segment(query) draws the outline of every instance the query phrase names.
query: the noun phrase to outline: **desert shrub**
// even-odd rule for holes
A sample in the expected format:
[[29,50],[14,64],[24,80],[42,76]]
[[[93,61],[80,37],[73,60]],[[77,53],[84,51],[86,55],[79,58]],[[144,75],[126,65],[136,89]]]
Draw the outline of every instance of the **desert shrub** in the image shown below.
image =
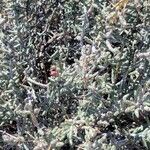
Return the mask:
[[21,0],[1,0],[0,9],[0,30],[1,34],[0,39],[0,96],[0,143],[1,149],[42,150],[48,150],[55,149],[63,150],[67,149],[104,150],[117,150],[150,149],[150,77],[150,48],[150,37],[149,33],[150,29],[150,5],[148,0],[113,0],[111,1],[105,0]]

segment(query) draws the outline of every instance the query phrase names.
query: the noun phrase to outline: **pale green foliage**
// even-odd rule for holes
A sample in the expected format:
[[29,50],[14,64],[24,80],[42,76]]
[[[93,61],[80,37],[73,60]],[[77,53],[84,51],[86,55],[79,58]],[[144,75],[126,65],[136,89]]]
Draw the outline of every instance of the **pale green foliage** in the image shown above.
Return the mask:
[[[41,150],[59,149],[109,150],[150,149],[150,64],[150,37],[149,33],[150,29],[150,4],[148,0],[135,0],[131,1],[123,0],[111,0],[57,0],[2,0],[0,6],[0,101],[0,145],[2,149]],[[56,70],[60,74],[50,75],[52,65]]]

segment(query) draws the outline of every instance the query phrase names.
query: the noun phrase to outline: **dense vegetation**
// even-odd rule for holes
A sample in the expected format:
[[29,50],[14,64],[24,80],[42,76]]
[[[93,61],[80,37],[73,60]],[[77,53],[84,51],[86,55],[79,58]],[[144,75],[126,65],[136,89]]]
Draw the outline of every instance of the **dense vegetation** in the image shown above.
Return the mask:
[[0,3],[0,109],[0,149],[7,150],[93,150],[143,150],[150,149],[150,31],[150,0],[1,0]]

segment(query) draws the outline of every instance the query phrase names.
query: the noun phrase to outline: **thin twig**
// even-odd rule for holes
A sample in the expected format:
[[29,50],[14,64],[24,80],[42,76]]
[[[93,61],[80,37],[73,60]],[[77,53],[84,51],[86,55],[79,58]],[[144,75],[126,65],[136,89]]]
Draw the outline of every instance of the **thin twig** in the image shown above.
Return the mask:
[[38,82],[34,80],[29,77],[26,78],[28,82],[32,83],[41,87],[46,88],[48,87],[48,84],[43,84]]

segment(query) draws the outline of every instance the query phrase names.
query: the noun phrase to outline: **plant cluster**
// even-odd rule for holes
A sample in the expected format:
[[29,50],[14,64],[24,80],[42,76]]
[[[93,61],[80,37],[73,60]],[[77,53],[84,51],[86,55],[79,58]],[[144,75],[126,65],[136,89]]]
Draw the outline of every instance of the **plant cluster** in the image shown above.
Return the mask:
[[150,149],[150,45],[150,4],[149,0],[49,0],[1,0],[0,3],[0,109],[0,148],[6,150],[91,150],[143,150]]

